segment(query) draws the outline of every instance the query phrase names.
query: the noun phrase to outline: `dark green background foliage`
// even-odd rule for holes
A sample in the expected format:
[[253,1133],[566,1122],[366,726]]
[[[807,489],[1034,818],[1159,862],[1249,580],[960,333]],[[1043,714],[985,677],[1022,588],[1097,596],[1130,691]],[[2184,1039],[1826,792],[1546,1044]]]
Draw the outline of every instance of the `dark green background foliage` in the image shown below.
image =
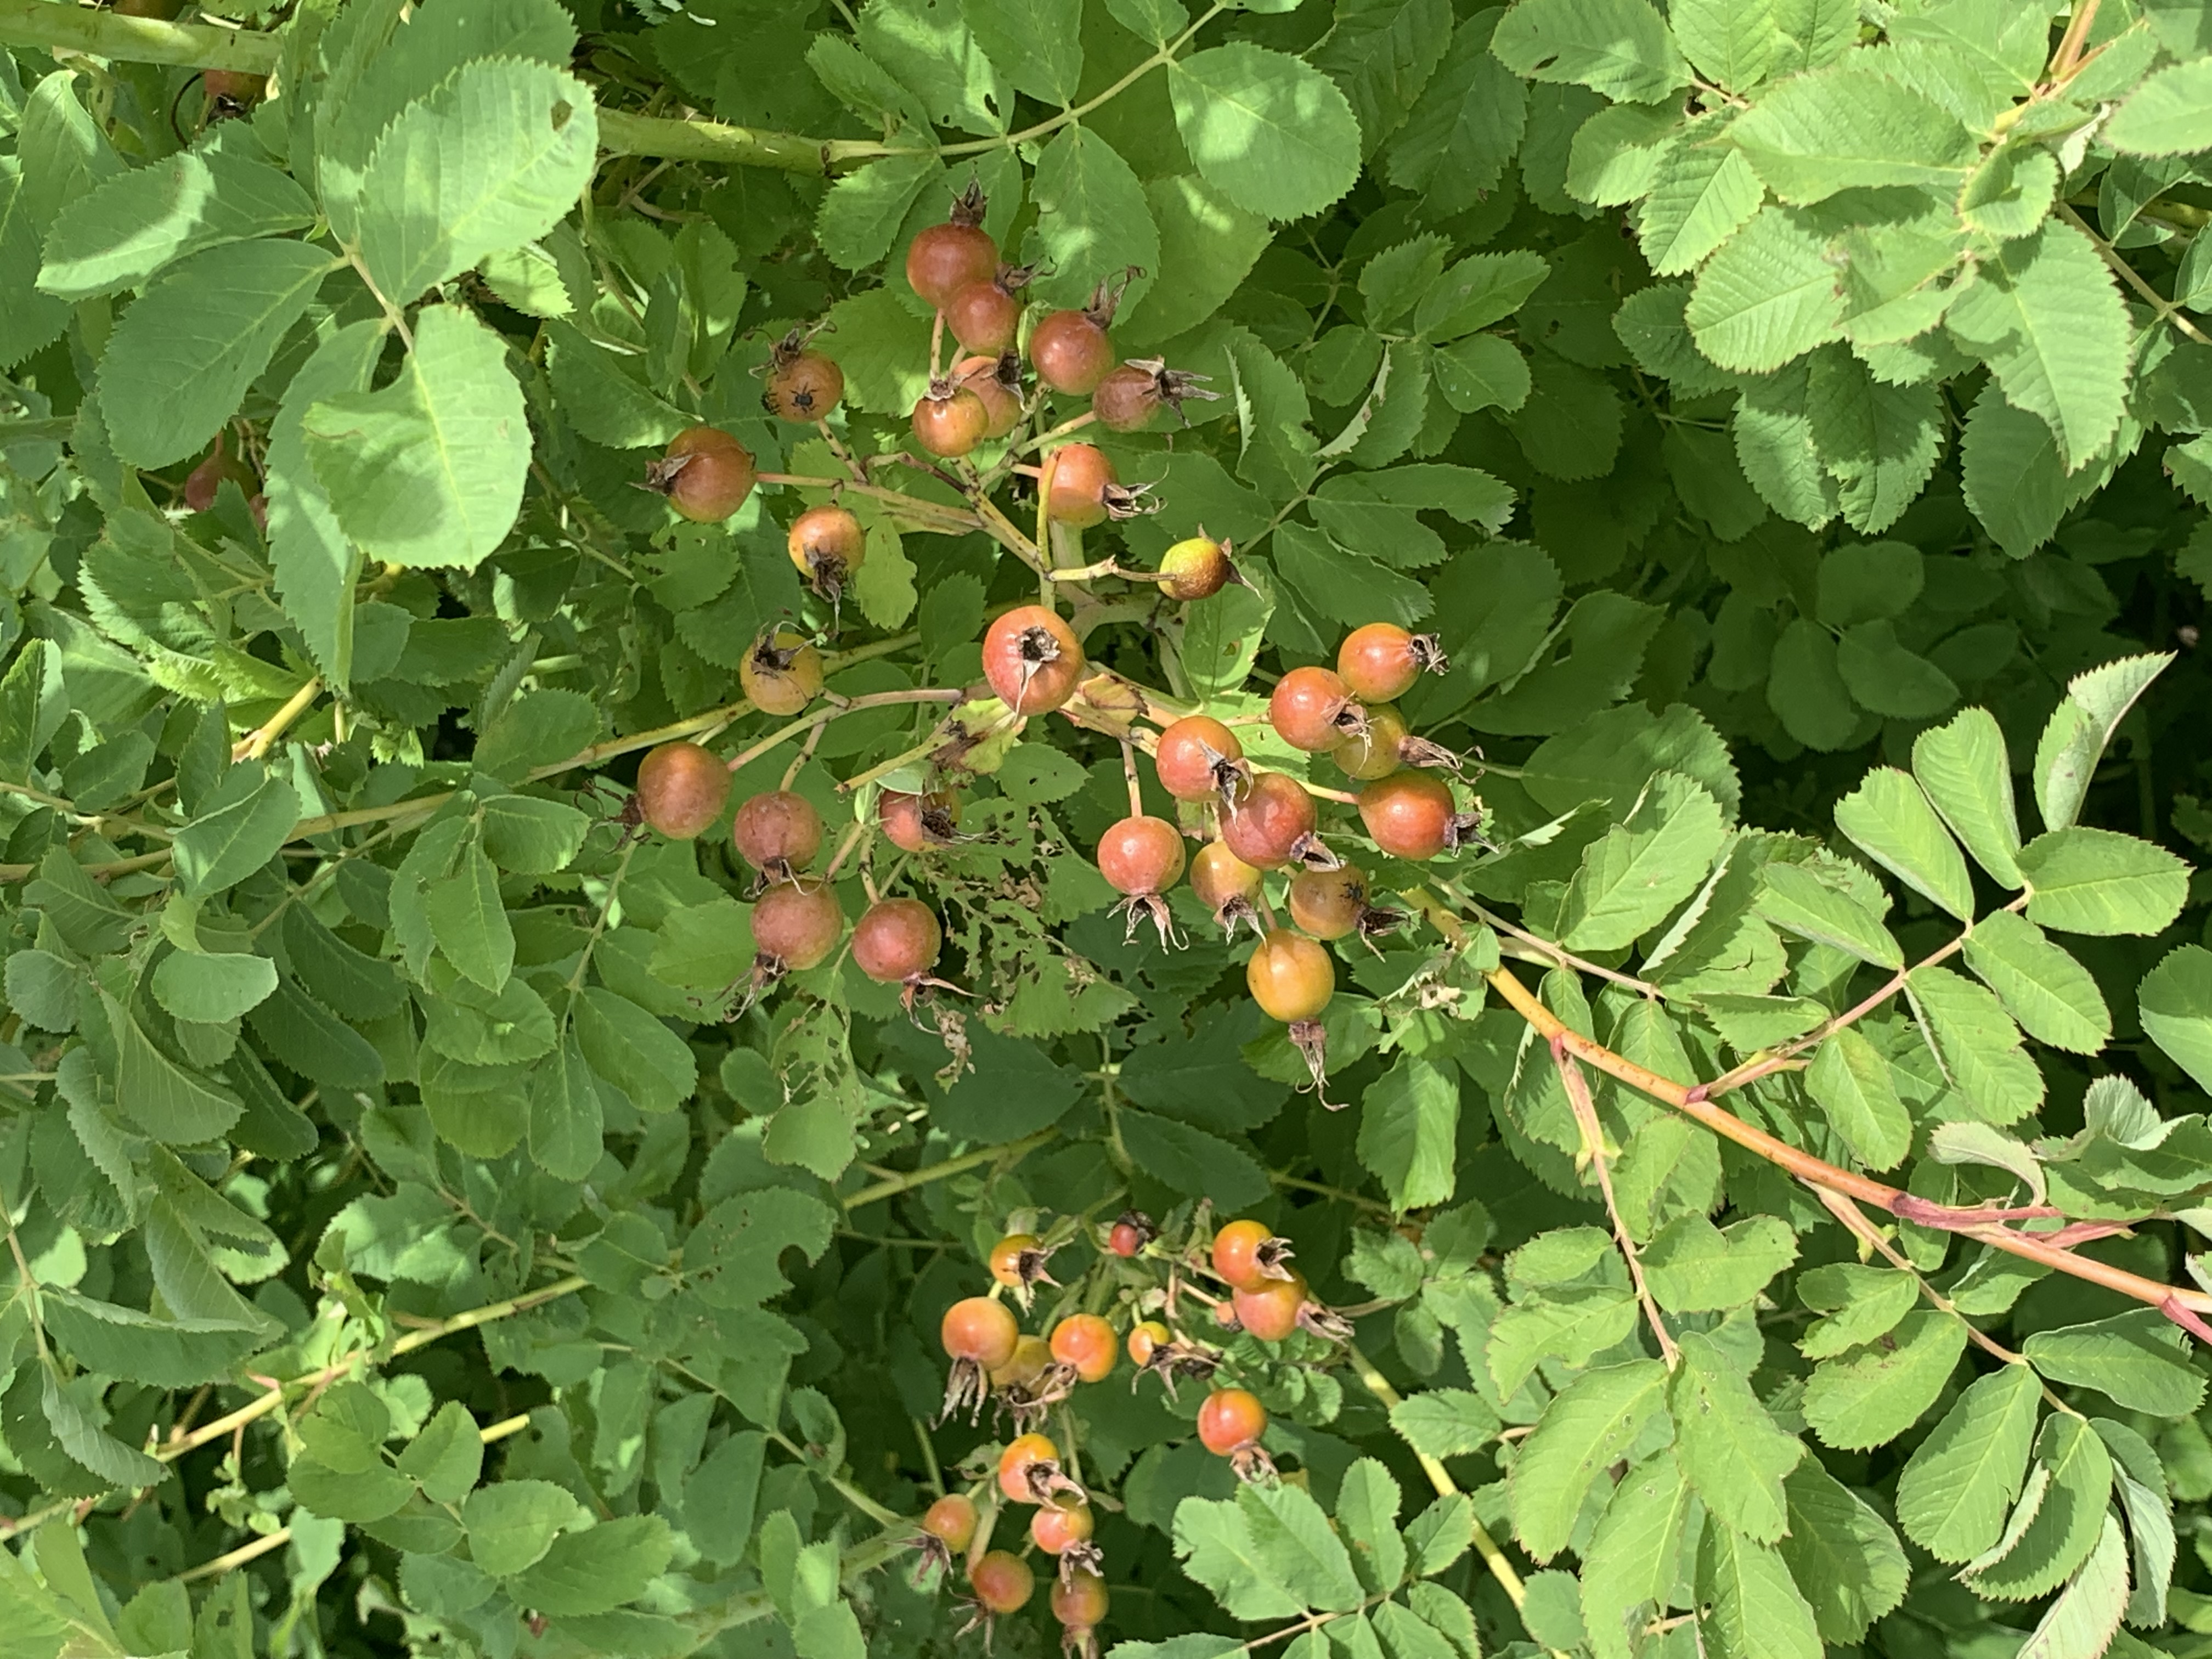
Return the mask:
[[[2212,1625],[2204,1358],[2156,1308],[1960,1236],[1844,1206],[1609,1079],[1581,1127],[1564,1076],[1483,976],[1505,956],[1566,1024],[1679,1084],[1807,1040],[1723,1104],[1790,1146],[1941,1204],[2047,1205],[2081,1257],[2194,1291],[2212,1220],[2212,957],[2191,861],[2212,844],[2212,690],[2196,659],[2212,559],[2212,8],[2199,0],[1267,0],[1192,14],[1182,0],[423,0],[210,4],[244,33],[140,27],[53,0],[3,0],[0,32],[0,1186],[11,1248],[0,1326],[0,1650],[10,1655],[916,1656],[953,1652],[963,1608],[911,1574],[906,1522],[997,1430],[930,1423],[945,1382],[936,1325],[1012,1217],[1252,1212],[1291,1238],[1320,1297],[1359,1307],[1355,1343],[1228,1341],[1230,1371],[1267,1401],[1283,1485],[1244,1488],[1191,1437],[1199,1389],[1088,1387],[1067,1420],[1096,1492],[1120,1659],[1210,1659],[1264,1638],[1291,1659],[1475,1659],[1478,1651],[1810,1659],[1825,1645],[1915,1659],[2200,1653]],[[1249,584],[1184,609],[1109,578],[1074,591],[1090,655],[1179,706],[1252,714],[1271,679],[1376,617],[1434,630],[1452,665],[1404,702],[1425,736],[1484,754],[1496,846],[1415,868],[1375,858],[1336,806],[1324,832],[1426,914],[1376,951],[1340,947],[1327,1111],[1187,891],[1185,950],[1125,938],[1085,852],[1125,805],[1117,745],[1054,719],[971,756],[961,845],[872,872],[945,916],[952,1043],[837,957],[727,1018],[754,950],[726,824],[695,845],[626,839],[617,819],[641,748],[676,733],[736,750],[781,727],[739,704],[735,668],[765,622],[833,625],[785,560],[783,526],[821,490],[764,486],[726,526],[681,526],[634,481],[677,430],[719,422],[777,473],[835,474],[822,437],[763,419],[754,373],[786,329],[818,320],[848,380],[836,435],[861,456],[900,447],[931,349],[902,250],[971,178],[1048,306],[1134,265],[1115,345],[1212,378],[1189,426],[1104,444],[1164,510],[1093,534],[1085,555],[1142,566],[1198,526],[1233,541]],[[1036,589],[1003,548],[866,501],[871,551],[829,646],[844,695],[972,684],[985,617]],[[911,750],[936,715],[892,703],[827,724],[794,781],[842,835],[873,802],[836,786]],[[1087,1227],[1054,1271],[1125,1328],[1143,1273],[1097,1261]],[[220,431],[262,478],[265,532],[235,480],[195,514],[180,487]],[[240,113],[204,96],[200,66],[275,70],[277,96]],[[995,1633],[1014,1656],[1055,1644],[1042,1598]],[[738,797],[776,785],[791,744],[742,770]]]

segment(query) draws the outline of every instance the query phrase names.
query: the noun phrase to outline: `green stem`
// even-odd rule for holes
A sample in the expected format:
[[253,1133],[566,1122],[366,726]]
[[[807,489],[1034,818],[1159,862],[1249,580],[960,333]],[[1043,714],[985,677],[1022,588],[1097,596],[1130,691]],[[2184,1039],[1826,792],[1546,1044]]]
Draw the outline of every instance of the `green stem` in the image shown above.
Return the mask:
[[133,18],[48,0],[0,0],[0,45],[72,51],[106,58],[266,75],[276,69],[283,45],[277,34]]
[[1008,1144],[988,1147],[909,1172],[890,1176],[843,1197],[840,1201],[848,1212],[950,1176],[995,1162],[1001,1162],[1009,1166],[1058,1136],[1057,1128],[1048,1128]]

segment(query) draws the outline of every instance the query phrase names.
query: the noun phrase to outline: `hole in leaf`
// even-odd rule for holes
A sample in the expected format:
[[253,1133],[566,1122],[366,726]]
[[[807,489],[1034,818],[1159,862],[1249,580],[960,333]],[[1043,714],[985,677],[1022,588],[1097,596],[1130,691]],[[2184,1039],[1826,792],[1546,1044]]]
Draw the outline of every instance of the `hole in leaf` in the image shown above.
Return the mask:
[[553,128],[556,132],[564,129],[574,112],[573,106],[564,100],[557,102],[553,106],[551,112]]

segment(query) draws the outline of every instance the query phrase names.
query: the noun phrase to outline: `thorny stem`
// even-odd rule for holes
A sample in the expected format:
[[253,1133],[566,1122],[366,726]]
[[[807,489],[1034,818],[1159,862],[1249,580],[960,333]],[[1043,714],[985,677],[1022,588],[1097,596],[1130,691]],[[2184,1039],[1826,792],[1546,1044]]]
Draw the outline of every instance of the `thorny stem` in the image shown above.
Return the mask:
[[1602,1125],[1597,1115],[1589,1084],[1575,1058],[1567,1052],[1561,1039],[1555,1037],[1550,1042],[1551,1052],[1583,1139],[1584,1154],[1592,1164],[1617,1243],[1626,1261],[1639,1304],[1659,1345],[1663,1363],[1671,1372],[1680,1362],[1680,1351],[1664,1322],[1647,1282],[1636,1247],[1620,1212],[1610,1176]]
[[2021,1258],[2103,1286],[2175,1317],[2177,1311],[2197,1315],[2212,1312],[2212,1294],[2155,1281],[2004,1226],[1972,1210],[1929,1204],[1873,1178],[1839,1168],[1757,1128],[1707,1099],[1708,1085],[1688,1085],[1659,1076],[1565,1025],[1511,973],[1502,966],[1484,975],[1494,990],[1547,1042],[1556,1038],[1569,1054],[1680,1112],[1811,1186],[1878,1206],[1892,1215],[1957,1232]]

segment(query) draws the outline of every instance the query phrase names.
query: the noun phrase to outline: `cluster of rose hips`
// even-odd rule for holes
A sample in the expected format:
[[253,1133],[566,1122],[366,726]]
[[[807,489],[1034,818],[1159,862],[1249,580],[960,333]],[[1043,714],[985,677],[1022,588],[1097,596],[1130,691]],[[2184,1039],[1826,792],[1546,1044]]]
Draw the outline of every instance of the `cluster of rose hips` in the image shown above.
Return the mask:
[[[1320,941],[1379,934],[1403,919],[1370,903],[1365,874],[1337,856],[1319,836],[1314,796],[1294,777],[1251,768],[1233,729],[1213,717],[1195,714],[1168,722],[1153,744],[1154,768],[1162,787],[1177,801],[1209,808],[1215,834],[1189,865],[1193,890],[1230,934],[1248,921],[1261,937],[1247,966],[1248,989],[1265,1013],[1285,1023],[1320,1079],[1323,1061],[1319,1018],[1334,993],[1334,967]],[[1412,734],[1394,705],[1424,671],[1441,672],[1445,661],[1434,639],[1384,622],[1356,628],[1341,644],[1335,670],[1316,665],[1291,669],[1273,688],[1267,719],[1279,738],[1300,750],[1328,753],[1348,778],[1362,785],[1356,804],[1368,836],[1384,854],[1420,861],[1457,846],[1480,827],[1478,815],[1460,812],[1449,786],[1430,769],[1457,765],[1455,755]],[[1133,924],[1141,907],[1169,937],[1163,893],[1184,872],[1185,856],[1177,825],[1139,812],[1113,824],[1099,843],[1098,867],[1126,898]],[[1290,869],[1287,902],[1294,927],[1277,927],[1262,892],[1265,872]]]
[[[1059,1446],[1036,1425],[1079,1384],[1104,1381],[1125,1350],[1139,1373],[1155,1372],[1172,1394],[1177,1375],[1211,1379],[1225,1358],[1219,1350],[1174,1331],[1161,1317],[1138,1318],[1121,1343],[1107,1317],[1083,1311],[1058,1319],[1048,1338],[1024,1332],[1001,1296],[1009,1291],[1027,1308],[1036,1285],[1054,1283],[1047,1268],[1054,1246],[1031,1231],[1003,1236],[988,1257],[994,1291],[955,1303],[942,1319],[939,1340],[951,1362],[944,1415],[968,1408],[973,1419],[988,1402],[1012,1416],[1017,1431],[975,1488],[989,1502],[987,1512],[970,1493],[947,1493],[921,1517],[919,1543],[927,1560],[942,1565],[962,1555],[980,1621],[1019,1610],[1034,1594],[1035,1574],[1018,1553],[988,1547],[1000,1503],[1030,1509],[1030,1544],[1058,1564],[1050,1603],[1069,1649],[1095,1654],[1095,1628],[1108,1607],[1089,1495],[1066,1472]],[[1210,1308],[1216,1327],[1278,1343],[1301,1328],[1333,1340],[1349,1336],[1346,1322],[1312,1298],[1304,1279],[1289,1265],[1291,1245],[1256,1220],[1235,1219],[1176,1251],[1154,1246],[1158,1235],[1146,1217],[1127,1212],[1103,1233],[1106,1252],[1126,1261],[1141,1256],[1169,1264],[1167,1284],[1130,1298],[1138,1312],[1155,1304],[1171,1320],[1183,1296]],[[1212,1385],[1196,1415],[1199,1441],[1247,1481],[1273,1480],[1274,1468],[1261,1443],[1269,1420],[1264,1404],[1247,1389]],[[1185,1275],[1211,1276],[1229,1291],[1218,1300],[1189,1284]]]
[[[749,1002],[787,973],[813,968],[826,960],[844,937],[844,913],[828,882],[809,873],[821,851],[824,829],[818,811],[805,797],[785,787],[753,795],[740,805],[732,819],[732,845],[761,884],[750,917],[757,953]],[[718,821],[731,788],[727,766],[700,744],[676,740],[650,750],[639,768],[636,799],[646,823],[674,839],[693,839]],[[874,901],[852,929],[853,961],[872,981],[902,986],[908,1001],[926,984],[942,950],[943,934],[938,918],[927,906],[910,897],[885,897]],[[811,671],[817,687],[820,670],[817,657]]]
[[[922,229],[909,246],[905,266],[908,283],[965,353],[945,374],[935,375],[911,413],[915,439],[930,455],[954,459],[1012,432],[1024,414],[1021,353],[1016,349],[1025,306],[1020,296],[1035,270],[1002,263],[997,244],[981,227],[987,202],[974,183],[953,204],[948,222]],[[1109,330],[1132,270],[1120,282],[1101,282],[1085,307],[1049,312],[1030,331],[1027,357],[1041,384],[1055,393],[1091,399],[1091,416],[1110,431],[1145,430],[1164,407],[1179,410],[1185,399],[1218,396],[1200,387],[1201,377],[1172,371],[1159,359],[1118,362]],[[1093,447],[1073,444],[1048,465],[1044,490],[1047,517],[1082,528],[1130,510],[1134,492],[1121,490],[1107,459]]]

